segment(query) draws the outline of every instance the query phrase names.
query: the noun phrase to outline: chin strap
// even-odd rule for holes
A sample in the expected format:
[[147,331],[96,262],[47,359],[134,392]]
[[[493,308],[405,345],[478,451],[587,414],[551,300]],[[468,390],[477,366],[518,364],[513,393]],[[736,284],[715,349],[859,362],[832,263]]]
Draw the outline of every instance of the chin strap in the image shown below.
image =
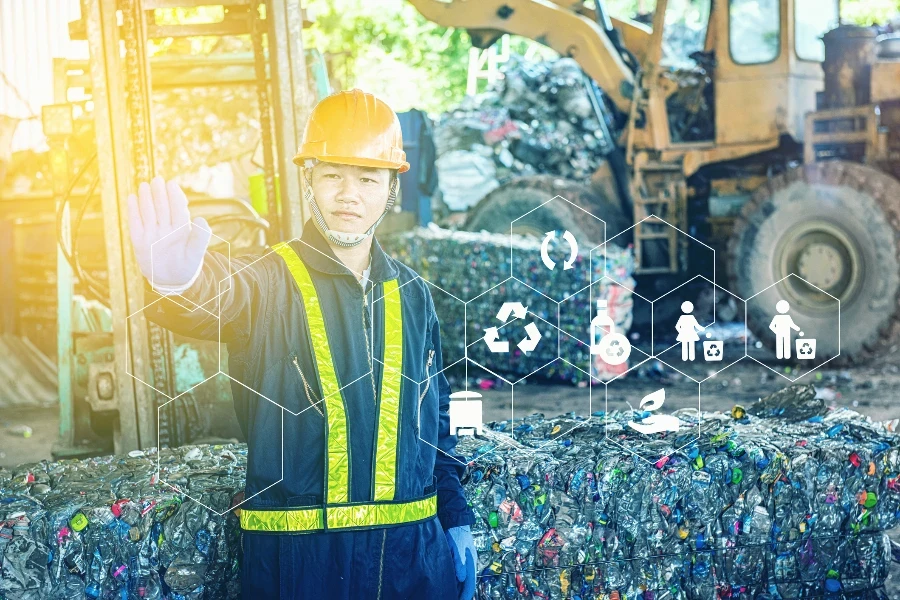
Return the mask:
[[384,211],[378,219],[366,232],[361,234],[340,232],[330,230],[315,199],[312,189],[311,172],[311,161],[307,161],[306,166],[302,168],[305,181],[305,199],[310,208],[314,222],[319,230],[331,243],[343,247],[353,247],[359,245],[372,235],[377,227],[392,208],[396,200],[399,186],[399,178],[396,173],[392,174],[392,179],[389,197]]

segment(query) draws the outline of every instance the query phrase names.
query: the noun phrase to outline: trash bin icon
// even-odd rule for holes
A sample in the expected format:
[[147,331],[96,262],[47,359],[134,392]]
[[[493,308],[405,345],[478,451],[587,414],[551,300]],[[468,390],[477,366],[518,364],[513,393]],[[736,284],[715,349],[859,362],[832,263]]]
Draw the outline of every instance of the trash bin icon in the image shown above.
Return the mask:
[[796,338],[795,343],[796,355],[799,360],[810,360],[815,358],[816,344],[816,339],[812,338]]
[[703,347],[704,359],[709,362],[723,360],[723,341],[719,340],[715,340],[711,341],[703,341]]
[[450,435],[473,435],[482,433],[482,401],[475,398],[482,398],[480,393],[467,391],[460,391],[450,395],[449,411],[450,421]]

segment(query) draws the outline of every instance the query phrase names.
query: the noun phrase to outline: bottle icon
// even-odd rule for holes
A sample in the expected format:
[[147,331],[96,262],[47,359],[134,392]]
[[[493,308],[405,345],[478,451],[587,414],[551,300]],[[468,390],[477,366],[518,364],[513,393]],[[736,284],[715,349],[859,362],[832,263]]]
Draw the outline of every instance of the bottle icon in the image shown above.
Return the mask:
[[[630,355],[631,346],[626,336],[615,331],[615,323],[608,313],[607,300],[598,300],[598,314],[591,320],[591,354],[599,355],[604,362],[613,366],[624,364]],[[609,332],[604,335],[604,328]]]
[[616,326],[609,314],[606,307],[606,300],[597,300],[597,315],[591,322],[591,333],[595,339],[603,336],[603,331],[599,328],[605,328],[607,332],[612,333]]

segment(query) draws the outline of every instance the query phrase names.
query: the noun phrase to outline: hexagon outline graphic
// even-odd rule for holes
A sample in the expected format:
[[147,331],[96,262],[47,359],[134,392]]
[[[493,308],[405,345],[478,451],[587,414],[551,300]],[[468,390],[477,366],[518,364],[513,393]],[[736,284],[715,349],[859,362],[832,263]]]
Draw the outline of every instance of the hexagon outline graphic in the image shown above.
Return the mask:
[[[463,305],[464,313],[464,322],[467,315],[467,303],[454,295],[448,292],[438,285],[431,282],[417,273],[416,276],[403,284],[399,285],[397,289],[399,294],[400,289],[413,282],[417,279],[422,281],[426,286],[431,285],[458,301]],[[442,363],[442,367],[436,374],[441,373],[465,360],[468,356],[468,346],[465,345],[465,340],[468,332],[466,327],[464,327],[463,335],[464,339],[464,355],[450,363]],[[373,360],[388,369],[395,370],[394,368],[384,363],[381,359],[377,357],[374,351],[374,339],[370,341],[370,354]],[[401,372],[402,377],[418,385],[420,385],[432,377],[427,375],[422,381],[416,381]],[[373,299],[371,309],[373,312],[375,303],[384,299],[385,295],[383,292],[379,297]],[[442,348],[442,360],[443,358],[443,346]],[[372,321],[374,324],[374,315]]]
[[[594,382],[601,385],[606,386],[606,384],[601,380],[589,375],[588,385],[586,386],[588,390],[588,410],[587,415],[584,419],[565,431],[560,433],[558,437],[563,437],[584,426],[590,424],[591,416],[593,412],[593,400]],[[528,452],[536,452],[551,444],[555,443],[557,439],[549,439],[533,447],[525,448],[521,450]],[[557,360],[568,362],[561,358],[557,358],[546,366]]]
[[745,346],[745,355],[750,359],[773,372],[794,383],[816,371],[829,362],[839,357],[841,353],[841,300],[837,298],[806,280],[802,277],[793,272],[791,272],[772,284],[748,297],[745,301],[745,328],[747,321],[747,310],[746,303],[755,297],[765,292],[790,277],[795,277],[805,284],[826,295],[837,302],[837,313],[838,351],[836,355],[822,362],[810,367],[807,371],[796,377],[792,378],[774,369],[750,355]]
[[[168,233],[151,244],[150,249],[151,275],[149,280],[151,285],[155,291],[154,263],[153,256],[154,252],[154,248],[157,244],[185,227],[192,229],[196,227],[208,233],[226,245],[227,249],[228,270],[231,274],[231,253],[230,242],[212,232],[211,227],[205,228],[195,225],[192,221],[188,221]],[[184,310],[193,311],[193,310],[177,302],[176,298],[183,300],[196,308],[205,306],[221,295],[222,291],[219,286],[217,290],[217,296],[213,298],[209,298],[199,305],[188,298],[184,297],[182,293],[165,295]],[[202,272],[203,263],[201,260],[200,272]],[[204,250],[204,257],[207,250]]]
[[[419,433],[418,437],[420,441],[434,448],[446,456],[465,466],[471,464],[476,464],[481,458],[489,456],[498,450],[500,446],[496,445],[493,449],[478,456],[468,462],[462,461],[439,448],[421,437],[421,412],[417,412],[417,417],[419,420]],[[470,358],[466,358],[465,360],[474,364],[510,385],[511,391],[514,390],[514,384],[480,364]],[[488,441],[493,442],[499,441],[508,446],[514,448],[519,448],[513,440],[507,440],[503,435],[499,435]],[[429,380],[438,376],[440,372],[434,374],[421,383],[417,384],[420,388],[422,384]],[[512,412],[515,407],[511,405],[511,422],[512,420]],[[465,381],[468,382],[468,376]],[[468,390],[468,384],[465,389]]]
[[[232,377],[222,369],[220,351],[220,359],[219,366],[220,372],[239,384],[291,414],[296,416],[313,406],[306,407],[295,413],[284,407],[262,394],[258,391],[237,380]],[[349,382],[339,386],[337,390],[331,394],[327,394],[322,397],[317,399],[316,406],[333,395],[338,394],[348,387],[362,379],[369,376],[372,372],[372,366],[370,363],[368,371],[355,379]],[[226,278],[219,282],[219,286],[226,279],[232,278],[238,273],[274,253],[275,249],[271,247],[262,254],[235,271],[231,272]],[[295,237],[290,240],[278,243],[281,245],[288,245],[292,242],[296,241],[337,263],[343,265],[343,264],[312,246],[298,237]],[[219,319],[220,332],[221,330],[221,319]],[[291,285],[296,285],[293,281]],[[222,297],[220,293],[218,297]]]
[[[704,280],[716,289],[720,290],[744,304],[744,350],[743,354],[733,361],[723,366],[712,374],[700,380],[698,380],[677,368],[662,358],[661,355],[677,346],[681,343],[679,341],[657,353],[655,347],[655,340],[653,339],[655,334],[654,319],[655,311],[651,311],[651,341],[652,357],[658,360],[667,367],[677,372],[698,384],[710,379],[746,358],[748,358],[747,351],[747,344],[748,330],[746,320],[746,301],[739,296],[710,280],[701,274],[696,276],[680,284],[668,292],[662,295],[656,300],[652,304],[658,301],[665,296],[690,283],[699,278]],[[716,323],[715,295],[714,293],[713,310],[713,320],[707,327]],[[710,365],[712,363],[704,361],[700,364]]]
[[[508,277],[470,300],[466,302],[466,321],[465,326],[468,330],[469,324],[467,319],[468,313],[467,307],[469,303],[492,291],[498,287],[512,280],[520,284],[545,298],[557,306],[557,318],[559,313],[558,308],[559,303],[526,283],[514,277]],[[554,324],[526,308],[527,314],[540,321],[548,326],[557,330],[557,352],[555,357],[550,361],[517,380],[517,382],[529,376],[553,362],[558,358],[559,345],[558,338],[558,333],[559,329],[558,324]],[[464,358],[486,370],[491,371],[482,365],[468,357],[468,349],[484,340],[483,336],[479,337],[471,342],[469,342],[466,333],[466,341],[465,354]],[[514,316],[513,317],[497,327],[499,331],[519,320],[524,320]],[[552,336],[545,336],[542,334],[541,339],[552,339]],[[452,364],[457,364],[462,361],[457,361]]]
[[[700,438],[700,428],[703,420],[700,407],[701,403],[701,384],[697,383],[698,391],[697,421],[695,434],[690,440],[674,448],[667,453],[658,457],[657,462],[673,454],[683,448],[697,442]],[[649,460],[640,455],[633,450],[625,446],[609,436],[609,420],[604,421],[604,438],[611,443],[654,466],[656,463]],[[609,388],[608,383],[604,385],[606,386],[605,410],[605,416],[609,416],[608,402]],[[690,429],[694,429],[693,425]]]
[[[161,452],[157,450],[157,465],[156,476],[158,485],[166,485],[178,493],[183,495],[197,503],[218,516],[221,516],[237,508],[258,495],[282,481],[284,477],[284,410],[281,413],[281,431],[282,435],[281,454],[281,477],[276,481],[270,484],[249,497],[245,497],[238,503],[221,512],[217,511],[189,494],[188,492],[164,480],[161,476],[161,467],[160,462]],[[161,449],[159,435],[159,410],[173,400],[170,400],[165,403],[157,407],[158,414],[157,423],[157,449]]]
[[[561,359],[557,357],[552,360],[535,371],[533,371],[524,377],[519,378],[513,383],[512,388],[513,399],[511,408],[511,412],[515,415],[515,390],[516,384],[520,383],[533,375],[542,369],[551,365]],[[592,413],[594,386],[590,384],[592,379],[601,385],[603,382],[593,377],[589,377],[587,388],[588,392],[588,414]],[[534,452],[557,440],[548,440],[532,448],[522,448],[523,451],[529,452]],[[562,435],[566,435],[584,424],[579,422],[573,427],[565,431]]]
[[[713,319],[710,325],[715,324],[717,319],[715,290],[720,289],[746,304],[746,300],[718,285],[714,280],[710,280],[702,274],[698,274],[683,282],[672,289],[662,294],[655,300],[651,301],[651,305],[655,306],[655,303],[659,301],[666,296],[674,292],[680,288],[698,279],[702,279],[714,286],[713,311]],[[670,350],[681,343],[677,342],[657,353],[655,346],[655,310],[651,310],[651,345],[652,355],[655,357]],[[746,334],[746,319],[744,322]]]
[[[628,289],[624,284],[606,275],[603,275],[599,278],[592,281],[557,304],[561,308],[564,303],[588,289],[589,297],[589,308],[590,312],[588,322],[592,322],[592,317],[595,307],[593,295],[593,285],[607,280],[613,285],[626,289],[633,295],[644,301],[652,307],[652,302],[632,289]],[[636,363],[632,364],[623,372],[605,381],[598,379],[600,382],[605,384],[617,379],[643,364],[654,357],[652,353],[648,354],[636,347],[632,346],[632,350],[641,354],[644,358]],[[558,331],[579,344],[590,347],[586,342],[569,332],[564,330],[560,324]],[[561,349],[561,345],[558,340],[558,356],[567,363],[575,367],[569,360],[562,356]],[[558,311],[558,321],[561,321],[561,316]],[[652,327],[652,309],[651,311],[651,329]],[[576,367],[583,372],[583,369]]]
[[[618,379],[650,360],[657,357],[648,354],[637,348],[632,347],[632,350],[640,353],[643,357],[641,360],[630,365],[628,369],[606,380],[601,379],[587,373],[583,368],[579,367],[561,355],[558,358],[563,361],[601,383],[606,384]],[[560,328],[560,332],[581,345],[590,346],[583,341],[577,338]],[[630,355],[629,360],[632,359]]]
[[[213,374],[209,377],[173,397],[155,387],[155,386],[145,381],[133,373],[130,367],[130,343],[131,335],[129,323],[131,319],[162,300],[170,296],[161,295],[142,308],[125,317],[125,351],[124,355],[125,367],[125,373],[142,384],[152,389],[157,393],[162,395],[171,400],[179,397],[218,374],[218,372]],[[220,322],[219,316],[215,315],[201,305],[195,305],[194,309],[185,309],[189,312],[201,310]],[[180,307],[182,305],[175,303]],[[163,328],[167,333],[167,329]]]
[[[649,219],[656,219],[660,222],[674,229],[683,235],[689,238],[712,252],[713,277],[713,281],[716,282],[716,270],[715,249],[660,217],[652,213],[620,232],[610,238],[606,239],[603,244],[601,244],[592,249],[592,251],[608,244],[617,237],[636,227]],[[604,262],[604,276],[608,276],[606,269],[606,262]]]
[[[513,237],[513,227],[516,222],[526,217],[530,214],[558,199],[565,202],[574,208],[582,212],[587,216],[602,223],[604,244],[606,243],[607,227],[606,221],[577,205],[561,195],[558,194],[545,201],[523,214],[510,221],[510,236],[509,240],[510,260],[510,277],[518,279],[514,271],[513,250],[514,250]],[[587,280],[591,280],[593,267],[591,251],[589,250],[588,255]],[[554,299],[547,298],[556,302],[560,302]],[[579,252],[584,252],[579,247]],[[541,241],[543,244],[543,237]]]

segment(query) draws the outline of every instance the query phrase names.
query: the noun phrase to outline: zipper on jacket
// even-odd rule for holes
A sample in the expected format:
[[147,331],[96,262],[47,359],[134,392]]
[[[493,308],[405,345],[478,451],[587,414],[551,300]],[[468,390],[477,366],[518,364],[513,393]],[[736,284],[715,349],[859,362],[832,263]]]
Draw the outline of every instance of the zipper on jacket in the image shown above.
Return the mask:
[[324,413],[319,407],[317,403],[314,403],[311,394],[311,389],[299,365],[298,359],[296,355],[292,355],[292,361],[303,382],[308,402],[324,419]]
[[426,365],[426,384],[424,390],[419,396],[418,405],[416,416],[416,432],[418,435],[419,427],[419,422],[422,402],[430,387],[431,377],[428,377],[430,367],[432,364],[435,353],[434,348],[429,349],[429,353]]

